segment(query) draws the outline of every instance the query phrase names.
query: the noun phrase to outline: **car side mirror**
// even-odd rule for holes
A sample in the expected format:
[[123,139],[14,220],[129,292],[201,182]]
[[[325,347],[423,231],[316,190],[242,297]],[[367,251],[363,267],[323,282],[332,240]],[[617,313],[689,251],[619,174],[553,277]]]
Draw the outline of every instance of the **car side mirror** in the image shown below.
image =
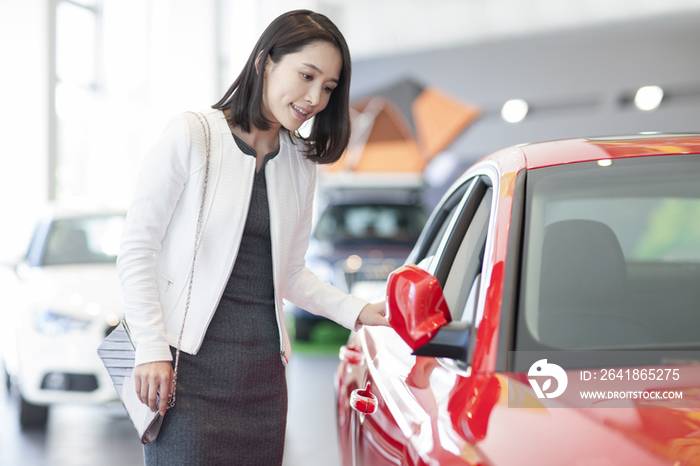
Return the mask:
[[414,351],[426,344],[435,336],[439,329],[451,321],[450,311],[444,298],[441,286],[436,278],[427,272],[414,265],[406,265],[391,273],[388,278],[386,303],[387,309],[387,319],[392,327]]
[[27,278],[30,268],[29,264],[25,260],[21,260],[11,266],[12,270],[19,279],[23,279]]
[[19,276],[19,270],[22,265],[26,261],[21,257],[10,257],[0,262],[0,266],[12,271]]

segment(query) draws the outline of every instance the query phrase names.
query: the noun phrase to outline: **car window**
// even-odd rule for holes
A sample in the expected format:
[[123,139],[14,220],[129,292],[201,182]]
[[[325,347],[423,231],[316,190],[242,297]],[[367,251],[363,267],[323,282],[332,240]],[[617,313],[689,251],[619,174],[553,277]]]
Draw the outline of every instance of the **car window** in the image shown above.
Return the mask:
[[48,236],[42,264],[46,266],[55,265],[94,263],[114,263],[116,259],[124,220],[124,216],[100,216],[96,217],[64,218],[55,220],[52,224]]
[[[444,297],[454,324],[469,334],[468,343],[470,347],[464,349],[466,353],[466,360],[443,361],[443,363],[464,371],[471,362],[476,329],[473,325],[477,307],[480,279],[493,196],[490,177],[481,176],[469,181],[469,188],[462,191],[462,196],[444,216],[445,220],[427,251],[435,251],[434,257],[428,254],[427,258],[433,257],[427,271],[433,274],[442,287]],[[436,249],[434,244],[440,243]]]
[[700,168],[700,156],[675,156],[616,160],[609,166],[600,166],[595,162],[531,170],[528,175],[520,311],[516,345],[518,349],[558,348],[563,350],[682,347],[700,345],[700,220],[700,184],[696,178]]
[[437,209],[423,231],[419,240],[411,254],[407,260],[408,263],[414,263],[425,270],[434,273],[434,268],[436,265],[433,260],[441,243],[445,243],[452,231],[447,228],[454,228],[455,218],[463,206],[464,196],[467,191],[474,186],[475,179],[470,179],[464,183],[449,196]]
[[476,295],[481,271],[492,197],[492,190],[488,189],[478,206],[460,244],[449,271],[443,288],[444,296],[452,315],[452,319],[456,321],[464,321],[472,323],[476,306]]
[[433,258],[436,254],[439,246],[448,236],[448,228],[453,225],[460,210],[459,208],[462,204],[457,204],[448,212],[446,212],[446,216],[435,237],[435,238],[430,245],[426,254],[426,258]]

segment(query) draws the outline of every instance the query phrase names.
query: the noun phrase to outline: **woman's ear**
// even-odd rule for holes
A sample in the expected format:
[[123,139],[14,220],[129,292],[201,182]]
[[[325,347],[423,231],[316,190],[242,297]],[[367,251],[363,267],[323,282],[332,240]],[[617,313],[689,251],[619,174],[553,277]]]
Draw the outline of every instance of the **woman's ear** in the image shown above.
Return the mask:
[[[262,51],[257,55],[255,63],[256,73],[260,73],[260,62],[262,57],[263,51]],[[269,64],[271,61],[269,54],[266,58],[263,70],[263,73],[265,73]]]

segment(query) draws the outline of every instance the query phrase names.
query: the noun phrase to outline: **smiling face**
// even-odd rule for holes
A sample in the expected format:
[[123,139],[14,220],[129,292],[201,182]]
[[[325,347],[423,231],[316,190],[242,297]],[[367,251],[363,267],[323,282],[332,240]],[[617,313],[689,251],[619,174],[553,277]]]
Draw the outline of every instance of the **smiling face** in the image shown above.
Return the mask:
[[285,55],[276,64],[268,58],[265,69],[262,106],[263,114],[277,129],[280,125],[291,131],[298,130],[303,123],[326,108],[332,92],[338,84],[343,64],[341,55],[337,48],[327,42],[314,42],[304,47],[298,52]]

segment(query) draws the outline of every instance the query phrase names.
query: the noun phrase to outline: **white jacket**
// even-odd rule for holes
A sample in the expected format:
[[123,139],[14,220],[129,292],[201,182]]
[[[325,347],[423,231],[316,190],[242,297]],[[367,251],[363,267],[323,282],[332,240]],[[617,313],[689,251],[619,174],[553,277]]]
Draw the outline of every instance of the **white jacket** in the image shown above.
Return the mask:
[[[182,324],[193,255],[195,234],[203,187],[205,162],[205,139],[203,126],[193,113],[184,113],[173,118],[154,147],[144,158],[125,223],[117,265],[124,297],[125,313],[136,348],[136,364],[172,359],[169,347],[176,346]],[[294,143],[285,132],[280,131],[280,152],[266,164],[275,300],[280,337],[280,351],[283,361],[287,363],[291,350],[282,313],[284,298],[311,312],[333,319],[345,327],[353,328],[360,312],[368,302],[342,292],[317,278],[304,264],[310,235],[314,194],[316,183],[316,165],[302,156],[302,142]],[[255,158],[242,153],[237,146],[222,112],[217,109],[203,112],[211,129],[211,153],[208,185],[191,301],[182,341],[182,350],[193,355],[198,352],[234,265],[247,216],[256,165]]]

